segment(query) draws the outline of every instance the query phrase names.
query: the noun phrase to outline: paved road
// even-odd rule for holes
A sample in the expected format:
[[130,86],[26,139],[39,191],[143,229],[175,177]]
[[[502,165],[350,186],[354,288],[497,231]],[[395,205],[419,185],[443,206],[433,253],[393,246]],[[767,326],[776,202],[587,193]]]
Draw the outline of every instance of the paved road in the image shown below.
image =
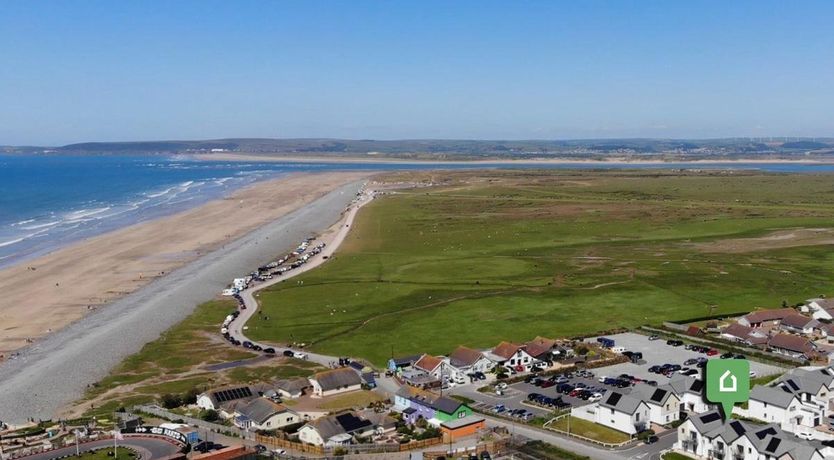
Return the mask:
[[[126,435],[124,441],[118,441],[119,447],[131,447],[138,451],[142,456],[142,460],[150,460],[162,458],[175,454],[180,450],[180,446],[168,441],[161,439]],[[49,460],[69,455],[74,455],[76,450],[75,446],[65,447],[47,452],[24,457],[25,460]],[[79,451],[84,452],[113,446],[113,439],[94,441],[79,445]]]
[[[334,254],[347,235],[359,209],[372,200],[373,193],[369,191],[364,191],[360,199],[351,203],[339,222],[339,229],[332,235],[323,240],[327,245],[320,253],[312,257],[303,265],[283,275],[261,283],[239,292],[247,309],[242,310],[239,316],[230,323],[228,327],[230,336],[240,341],[250,341],[265,347],[273,347],[279,355],[289,348],[276,347],[272,344],[254,342],[245,335],[244,328],[249,319],[255,315],[259,306],[256,297],[256,293],[264,289],[302,274],[319,266]],[[330,367],[331,363],[338,362],[339,358],[305,351],[307,360],[320,364],[326,367]]]

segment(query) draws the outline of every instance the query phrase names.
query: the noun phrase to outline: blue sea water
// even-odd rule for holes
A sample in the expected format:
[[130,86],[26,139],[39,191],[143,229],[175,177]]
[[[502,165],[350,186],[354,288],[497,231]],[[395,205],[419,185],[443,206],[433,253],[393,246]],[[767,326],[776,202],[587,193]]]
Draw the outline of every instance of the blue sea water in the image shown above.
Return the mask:
[[[334,163],[250,162],[196,161],[180,157],[142,156],[76,156],[0,155],[0,267],[40,255],[75,241],[129,225],[196,206],[257,181],[299,171],[484,168],[477,164]],[[714,164],[661,163],[657,164],[630,164],[628,168],[758,169],[775,172],[834,172],[834,165],[818,165],[787,163],[755,164]],[[501,167],[570,169],[581,168],[613,169],[627,167],[623,165],[592,163],[578,165],[520,163]]]

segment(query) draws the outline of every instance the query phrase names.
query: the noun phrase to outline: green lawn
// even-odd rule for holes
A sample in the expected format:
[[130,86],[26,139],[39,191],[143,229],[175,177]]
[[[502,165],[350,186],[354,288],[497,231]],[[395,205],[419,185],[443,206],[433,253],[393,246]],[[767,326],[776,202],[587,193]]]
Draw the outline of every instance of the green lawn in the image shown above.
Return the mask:
[[615,444],[625,442],[631,438],[628,434],[585,420],[574,417],[567,416],[561,418],[549,426],[576,435],[602,442]]
[[679,453],[673,452],[669,452],[663,455],[663,460],[691,460],[694,458]]
[[702,243],[763,236],[782,228],[834,228],[834,189],[831,175],[798,175],[627,173],[515,172],[449,173],[447,185],[381,197],[361,211],[346,242],[326,265],[260,293],[266,320],[256,317],[249,321],[249,335],[256,340],[307,343],[315,350],[334,355],[364,357],[381,366],[391,356],[422,352],[446,354],[459,344],[487,348],[502,340],[527,340],[539,335],[554,337],[587,334],[619,327],[629,327],[779,305],[784,299],[791,303],[834,290],[834,252],[829,245],[771,248],[752,242],[744,253],[698,247]]
[[[113,455],[107,455],[112,454],[113,450],[112,447],[86,452],[82,452],[81,455],[73,458],[81,460],[113,460]],[[136,454],[132,450],[121,447],[116,448],[116,459],[122,459],[137,458]]]

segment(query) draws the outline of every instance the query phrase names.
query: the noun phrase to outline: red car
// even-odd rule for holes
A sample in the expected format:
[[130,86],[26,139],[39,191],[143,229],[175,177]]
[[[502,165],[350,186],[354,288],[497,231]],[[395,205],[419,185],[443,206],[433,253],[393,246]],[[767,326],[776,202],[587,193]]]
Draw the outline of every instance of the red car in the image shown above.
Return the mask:
[[719,354],[719,352],[715,349],[710,349],[705,353],[709,356],[714,356]]

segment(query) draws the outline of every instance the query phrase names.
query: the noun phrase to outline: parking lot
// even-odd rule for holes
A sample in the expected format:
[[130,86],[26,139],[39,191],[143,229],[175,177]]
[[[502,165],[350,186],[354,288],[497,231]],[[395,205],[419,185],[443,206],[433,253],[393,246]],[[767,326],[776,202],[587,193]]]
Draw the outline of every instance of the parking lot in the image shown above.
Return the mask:
[[[649,372],[649,368],[654,365],[672,364],[683,365],[687,360],[701,358],[720,359],[720,353],[711,357],[699,352],[688,350],[683,346],[675,347],[667,344],[665,338],[652,341],[646,336],[634,333],[624,333],[614,335],[604,336],[615,341],[615,346],[624,348],[629,351],[643,353],[643,360],[640,364],[630,363],[623,363],[602,368],[597,370],[598,375],[615,377],[621,374],[628,374],[646,380],[654,380],[661,384],[667,379],[663,376]],[[758,376],[765,376],[784,372],[783,368],[750,360],[750,369]],[[596,344],[596,337],[585,340]]]

